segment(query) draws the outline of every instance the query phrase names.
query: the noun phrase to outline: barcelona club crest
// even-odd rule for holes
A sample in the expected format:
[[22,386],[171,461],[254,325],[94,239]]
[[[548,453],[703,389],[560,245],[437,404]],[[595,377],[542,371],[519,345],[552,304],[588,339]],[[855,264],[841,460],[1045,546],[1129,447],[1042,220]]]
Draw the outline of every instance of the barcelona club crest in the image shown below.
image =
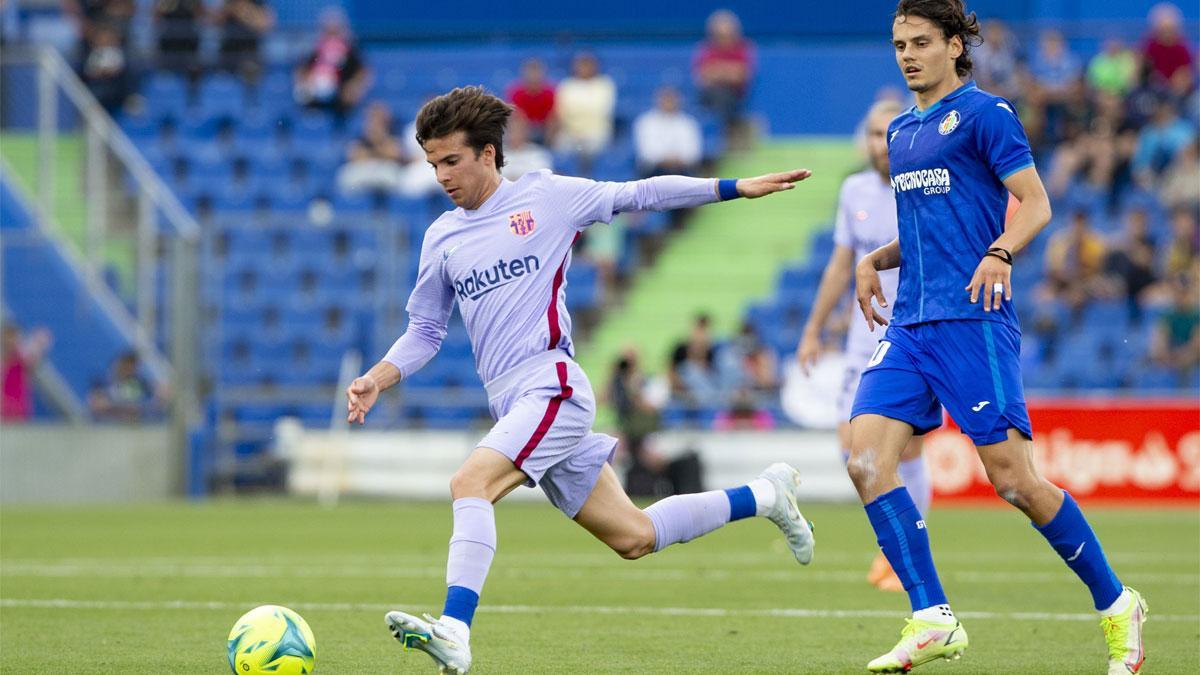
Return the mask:
[[938,130],[941,135],[948,135],[957,128],[961,120],[961,116],[956,110],[952,110],[943,117],[939,125]]
[[536,227],[536,223],[532,215],[531,211],[528,210],[509,215],[509,225],[510,229],[515,235],[522,236],[526,236],[533,232]]

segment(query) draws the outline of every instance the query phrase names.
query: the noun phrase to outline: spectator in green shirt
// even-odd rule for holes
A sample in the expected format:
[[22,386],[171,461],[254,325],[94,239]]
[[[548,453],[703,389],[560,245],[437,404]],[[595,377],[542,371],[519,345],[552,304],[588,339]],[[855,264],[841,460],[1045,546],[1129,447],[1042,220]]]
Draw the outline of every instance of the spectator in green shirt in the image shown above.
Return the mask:
[[1119,96],[1123,95],[1133,88],[1137,74],[1138,62],[1136,55],[1118,39],[1110,39],[1105,42],[1104,49],[1090,61],[1087,71],[1087,79],[1090,86],[1099,91]]

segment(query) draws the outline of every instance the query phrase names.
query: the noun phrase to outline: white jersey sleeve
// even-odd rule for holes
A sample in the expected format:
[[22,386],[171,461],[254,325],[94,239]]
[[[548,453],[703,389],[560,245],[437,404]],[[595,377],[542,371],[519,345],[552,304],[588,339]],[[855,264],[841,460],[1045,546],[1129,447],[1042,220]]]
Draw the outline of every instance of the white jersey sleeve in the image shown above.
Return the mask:
[[853,212],[847,203],[847,185],[848,181],[844,181],[839,191],[836,215],[835,215],[833,240],[836,245],[854,249],[855,243],[852,227]]
[[444,265],[445,261],[432,244],[433,238],[430,234],[437,225],[437,221],[427,232],[422,245],[417,278],[405,309],[411,315],[419,315],[443,325],[447,324],[454,305],[454,290],[450,281],[444,273]]
[[669,175],[628,182],[599,182],[582,178],[550,175],[548,179],[557,199],[564,203],[577,230],[581,230],[595,222],[609,223],[616,213],[639,211],[690,208],[719,201],[716,179]]

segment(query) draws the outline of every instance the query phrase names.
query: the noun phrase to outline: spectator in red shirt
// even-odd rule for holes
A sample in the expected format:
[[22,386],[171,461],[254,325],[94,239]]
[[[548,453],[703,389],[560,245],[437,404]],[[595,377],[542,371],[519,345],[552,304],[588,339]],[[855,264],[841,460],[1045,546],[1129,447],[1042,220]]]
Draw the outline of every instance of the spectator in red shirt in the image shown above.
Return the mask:
[[523,62],[521,70],[521,79],[510,86],[507,97],[517,110],[521,112],[528,123],[531,138],[535,143],[544,144],[548,135],[548,126],[551,122],[555,103],[555,85],[546,79],[546,68],[539,59],[532,58]]
[[321,17],[321,32],[314,50],[295,71],[295,95],[298,102],[308,107],[333,111],[339,119],[358,105],[366,91],[370,78],[370,71],[360,54],[352,36],[344,13],[340,9],[332,8],[324,11]]
[[2,380],[2,399],[0,399],[0,418],[7,422],[30,420],[33,412],[33,391],[32,382],[33,372],[51,345],[51,335],[45,328],[34,331],[26,340],[22,340],[20,328],[10,323],[4,326],[0,343],[0,380]]
[[744,104],[748,93],[755,66],[754,47],[743,35],[740,20],[729,10],[720,10],[709,16],[706,26],[707,39],[698,47],[693,60],[693,74],[701,93],[701,103],[716,114],[724,124],[727,131],[734,131],[741,124]]
[[1160,85],[1167,85],[1177,94],[1184,95],[1190,91],[1192,83],[1193,56],[1181,31],[1182,15],[1178,7],[1170,3],[1164,2],[1154,6],[1149,14],[1150,32],[1143,44],[1143,56],[1151,68],[1151,75]]

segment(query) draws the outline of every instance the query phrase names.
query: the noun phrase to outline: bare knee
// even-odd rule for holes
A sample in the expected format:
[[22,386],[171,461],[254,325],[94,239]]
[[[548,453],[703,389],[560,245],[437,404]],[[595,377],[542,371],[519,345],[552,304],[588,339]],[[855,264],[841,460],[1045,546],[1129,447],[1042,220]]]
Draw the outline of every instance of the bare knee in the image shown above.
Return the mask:
[[1030,507],[1037,499],[1042,487],[1043,480],[1019,464],[1006,462],[998,462],[986,467],[989,480],[999,497],[1013,506],[1023,511],[1028,511]]
[[868,490],[875,482],[879,474],[879,469],[877,465],[877,451],[872,447],[852,449],[850,457],[847,463],[847,471],[850,478],[860,493]]
[[486,498],[487,487],[484,480],[474,472],[463,466],[450,479],[450,490],[452,498],[456,500],[464,498]]
[[640,523],[635,527],[630,528],[629,531],[614,535],[608,538],[605,543],[622,558],[628,560],[635,560],[654,552],[656,543],[656,535],[651,522],[647,516],[644,523]]

